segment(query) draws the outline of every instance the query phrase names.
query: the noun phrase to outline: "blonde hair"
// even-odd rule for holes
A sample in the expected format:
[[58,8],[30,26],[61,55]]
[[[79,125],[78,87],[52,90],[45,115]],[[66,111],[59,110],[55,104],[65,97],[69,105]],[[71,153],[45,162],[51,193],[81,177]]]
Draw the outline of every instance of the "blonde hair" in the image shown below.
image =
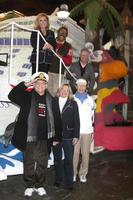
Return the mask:
[[62,87],[67,86],[69,91],[68,99],[74,99],[72,91],[70,84],[66,83],[64,84],[60,87],[58,89],[56,95],[58,98],[60,95],[60,91],[64,88]]
[[45,13],[40,13],[36,16],[35,23],[35,27],[34,28],[38,30],[40,30],[39,21],[39,20],[41,17],[45,17],[47,20],[47,25],[46,30],[50,29],[49,28],[49,19],[47,14]]

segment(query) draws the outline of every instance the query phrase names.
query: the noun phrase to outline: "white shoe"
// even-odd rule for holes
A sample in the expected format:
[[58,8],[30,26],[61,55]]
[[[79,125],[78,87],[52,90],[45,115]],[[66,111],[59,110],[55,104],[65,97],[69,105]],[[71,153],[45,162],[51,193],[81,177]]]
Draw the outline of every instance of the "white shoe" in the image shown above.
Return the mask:
[[52,166],[48,163],[47,166],[48,169]]
[[39,187],[41,188],[37,188],[36,191],[40,197],[41,196],[48,194],[46,192],[46,191],[43,187]]
[[82,175],[81,177],[80,175],[80,182],[85,183],[87,182],[86,176]]
[[33,191],[34,193],[34,188],[27,188],[24,193],[24,196],[28,196],[28,197],[32,196]]
[[76,176],[73,176],[73,182],[76,182]]
[[92,153],[95,154],[100,152],[104,150],[104,147],[100,146],[96,146],[98,147],[94,147],[94,149]]

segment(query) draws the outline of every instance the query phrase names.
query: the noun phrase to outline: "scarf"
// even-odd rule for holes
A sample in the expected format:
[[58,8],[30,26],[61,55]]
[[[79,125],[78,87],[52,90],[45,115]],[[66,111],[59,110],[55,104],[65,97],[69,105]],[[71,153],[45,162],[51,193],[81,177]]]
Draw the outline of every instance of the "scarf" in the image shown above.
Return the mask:
[[75,97],[81,101],[82,104],[86,98],[87,99],[88,94],[86,92],[82,93],[80,93],[76,92],[75,95]]
[[[37,113],[38,101],[38,97],[37,99],[38,94],[34,91],[32,91],[31,102],[30,113],[29,111],[28,121],[27,138],[27,142],[30,142],[37,141],[37,135],[38,119]],[[47,123],[48,135],[48,139],[54,137],[55,135],[54,119],[52,109],[52,97],[48,91],[46,91],[46,99],[47,115]]]

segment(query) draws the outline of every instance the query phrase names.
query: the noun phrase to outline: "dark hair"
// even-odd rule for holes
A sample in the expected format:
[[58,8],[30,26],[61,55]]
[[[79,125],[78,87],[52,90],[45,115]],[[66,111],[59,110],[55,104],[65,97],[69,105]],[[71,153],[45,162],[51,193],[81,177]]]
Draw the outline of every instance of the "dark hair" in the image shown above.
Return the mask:
[[119,49],[117,49],[114,45],[112,46],[111,46],[109,50],[108,51],[108,52],[113,59],[120,59],[121,57]]
[[58,29],[57,33],[61,32],[59,31],[63,29],[66,30],[67,36],[68,34],[68,28],[66,26],[62,26]]
[[115,60],[120,60],[124,62],[125,64],[126,66],[127,64],[127,63],[123,55],[122,56],[119,49],[117,49],[113,44],[108,51],[109,55]]

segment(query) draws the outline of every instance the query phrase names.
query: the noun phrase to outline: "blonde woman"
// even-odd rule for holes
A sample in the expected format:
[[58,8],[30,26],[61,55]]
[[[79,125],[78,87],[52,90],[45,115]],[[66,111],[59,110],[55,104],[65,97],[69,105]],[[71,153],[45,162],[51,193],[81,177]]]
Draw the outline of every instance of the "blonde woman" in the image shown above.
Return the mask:
[[[79,137],[79,116],[78,107],[76,101],[74,101],[72,94],[71,88],[69,84],[63,84],[63,86],[59,89],[57,93],[57,97],[55,97],[55,103],[54,107],[55,111],[53,112],[57,113],[60,112],[62,131],[61,129],[62,135],[62,141],[59,143],[57,145],[55,141],[53,144],[54,159],[55,165],[55,186],[58,187],[62,187],[63,184],[64,189],[72,190],[73,188],[73,158],[74,146],[77,142]],[[64,165],[63,167],[62,158],[62,147],[64,151]],[[60,126],[59,122],[57,120],[56,123],[56,127]]]
[[[35,30],[39,30],[40,32],[47,42],[47,44],[41,36],[39,36],[39,52],[38,71],[40,71],[48,73],[49,67],[50,64],[52,60],[53,54],[51,50],[51,49],[55,49],[56,42],[55,39],[54,32],[50,30],[49,29],[49,19],[47,15],[48,14],[43,13],[39,13],[36,18],[35,23]],[[32,64],[32,73],[33,75],[36,71],[37,53],[37,32],[35,32],[33,31],[31,35],[30,42],[31,40],[31,44],[33,48],[33,50],[31,56],[30,61]]]

